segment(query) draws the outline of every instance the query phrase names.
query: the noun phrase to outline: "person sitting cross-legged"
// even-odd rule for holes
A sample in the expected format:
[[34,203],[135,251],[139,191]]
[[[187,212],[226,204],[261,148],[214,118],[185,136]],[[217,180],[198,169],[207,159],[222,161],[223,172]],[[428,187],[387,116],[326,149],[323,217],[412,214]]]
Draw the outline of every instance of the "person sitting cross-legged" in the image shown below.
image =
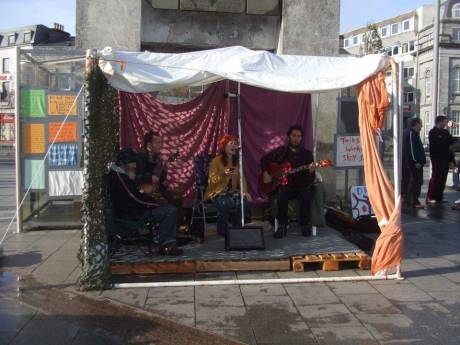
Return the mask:
[[168,255],[177,256],[182,254],[182,250],[176,246],[177,214],[178,211],[176,207],[167,203],[164,199],[158,200],[154,199],[152,194],[140,192],[135,181],[136,175],[136,162],[138,157],[134,151],[130,149],[124,149],[119,152],[116,163],[112,164],[109,175],[110,187],[110,194],[115,216],[120,219],[133,220],[144,220],[147,222],[155,222],[159,223],[159,242],[160,244],[159,253],[163,255]]

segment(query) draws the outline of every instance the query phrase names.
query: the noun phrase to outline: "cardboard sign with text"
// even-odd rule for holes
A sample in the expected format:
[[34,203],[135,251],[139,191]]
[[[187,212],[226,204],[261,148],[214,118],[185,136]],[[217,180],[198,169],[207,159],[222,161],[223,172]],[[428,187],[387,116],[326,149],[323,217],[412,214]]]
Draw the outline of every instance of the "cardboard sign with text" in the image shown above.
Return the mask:
[[360,137],[359,135],[337,135],[336,140],[336,159],[335,166],[340,168],[357,167],[362,167],[364,164],[363,156]]

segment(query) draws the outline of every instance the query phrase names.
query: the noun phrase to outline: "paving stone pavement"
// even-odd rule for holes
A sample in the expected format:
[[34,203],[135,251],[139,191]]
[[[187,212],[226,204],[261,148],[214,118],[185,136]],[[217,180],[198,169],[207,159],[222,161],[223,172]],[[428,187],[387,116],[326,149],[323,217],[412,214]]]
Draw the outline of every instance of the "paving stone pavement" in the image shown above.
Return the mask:
[[[112,301],[129,305],[201,330],[207,331],[248,344],[266,345],[309,344],[382,344],[432,344],[441,345],[460,344],[460,212],[452,211],[447,204],[403,215],[403,226],[405,237],[405,259],[403,263],[403,274],[406,280],[361,282],[201,287],[147,288],[111,290],[84,294],[98,301]],[[80,241],[80,231],[44,231],[9,235],[4,245],[5,257],[1,259],[0,270],[22,275],[31,275],[52,287],[73,287],[80,271],[76,256]],[[100,336],[78,326],[47,317],[13,301],[0,300],[0,344],[25,344],[27,339],[40,339],[41,343],[78,344],[117,344],[117,338],[96,338]],[[285,272],[271,272],[217,273],[157,276],[151,281],[187,280],[274,278],[369,275],[369,271],[343,270],[339,272],[308,271],[303,273]],[[48,329],[60,342],[39,337]],[[447,196],[452,200],[459,198],[458,193],[448,192]]]

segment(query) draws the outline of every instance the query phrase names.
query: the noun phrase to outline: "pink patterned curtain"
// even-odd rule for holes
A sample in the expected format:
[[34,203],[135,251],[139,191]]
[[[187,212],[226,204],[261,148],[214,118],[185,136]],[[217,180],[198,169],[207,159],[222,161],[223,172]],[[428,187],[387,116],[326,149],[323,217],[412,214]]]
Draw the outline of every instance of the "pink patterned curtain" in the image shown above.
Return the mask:
[[227,83],[224,81],[213,84],[202,94],[188,103],[173,105],[160,102],[155,97],[148,93],[140,94],[120,92],[120,143],[121,148],[129,147],[137,150],[141,148],[144,134],[149,130],[153,130],[159,133],[163,139],[163,147],[162,154],[166,160],[169,154],[179,151],[180,156],[171,166],[168,176],[168,181],[171,189],[179,192],[184,196],[186,204],[193,200],[195,190],[194,186],[195,178],[194,174],[193,157],[201,153],[215,154],[218,140],[228,131],[229,116],[228,112]]

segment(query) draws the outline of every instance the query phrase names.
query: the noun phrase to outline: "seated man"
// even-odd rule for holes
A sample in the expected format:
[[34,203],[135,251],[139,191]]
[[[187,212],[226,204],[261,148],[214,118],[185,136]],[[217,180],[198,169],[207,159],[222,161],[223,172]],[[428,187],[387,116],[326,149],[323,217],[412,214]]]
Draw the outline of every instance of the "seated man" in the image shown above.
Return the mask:
[[[170,162],[163,162],[160,156],[160,151],[162,144],[162,140],[158,133],[149,130],[144,136],[144,145],[138,154],[136,170],[136,182],[147,192],[153,192],[159,194],[178,209],[178,225],[183,221],[181,213],[182,209],[182,198],[180,194],[169,189],[167,183],[167,170]],[[175,159],[174,154],[169,157]]]
[[149,194],[139,192],[135,179],[136,175],[136,167],[137,155],[132,149],[123,149],[118,154],[116,163],[111,166],[109,175],[110,187],[110,193],[115,215],[117,218],[129,220],[142,220],[160,223],[159,232],[160,254],[177,256],[182,254],[182,250],[176,246],[177,212],[177,208],[164,202],[163,200],[156,200]]
[[[312,195],[311,187],[314,181],[315,177],[314,169],[306,167],[305,169],[288,176],[288,183],[285,185],[280,185],[277,190],[277,203],[278,207],[277,218],[280,225],[272,237],[277,238],[281,238],[287,234],[288,214],[288,204],[290,199],[298,198],[300,202],[300,224],[302,228],[302,236],[311,236],[310,206]],[[301,126],[291,126],[287,132],[288,140],[288,145],[279,147],[265,155],[261,160],[261,167],[263,174],[264,183],[271,183],[274,177],[269,173],[271,164],[275,164],[290,163],[292,168],[307,166],[313,162],[313,154],[302,146],[303,132]]]

